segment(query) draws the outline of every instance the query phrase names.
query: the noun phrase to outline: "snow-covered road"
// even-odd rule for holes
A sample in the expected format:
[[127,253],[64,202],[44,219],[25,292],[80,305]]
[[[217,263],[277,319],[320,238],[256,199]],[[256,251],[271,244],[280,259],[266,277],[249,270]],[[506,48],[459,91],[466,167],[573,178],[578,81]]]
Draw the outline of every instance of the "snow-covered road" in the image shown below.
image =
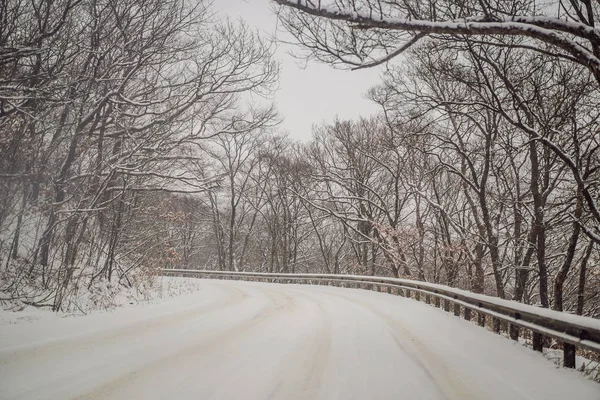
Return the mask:
[[418,302],[380,293],[340,288],[206,280],[198,292],[150,305],[126,308],[82,317],[47,320],[0,327],[0,399],[7,399],[244,399],[411,399],[545,399],[600,400],[600,385],[582,377],[575,371],[559,369],[538,354],[433,307]]

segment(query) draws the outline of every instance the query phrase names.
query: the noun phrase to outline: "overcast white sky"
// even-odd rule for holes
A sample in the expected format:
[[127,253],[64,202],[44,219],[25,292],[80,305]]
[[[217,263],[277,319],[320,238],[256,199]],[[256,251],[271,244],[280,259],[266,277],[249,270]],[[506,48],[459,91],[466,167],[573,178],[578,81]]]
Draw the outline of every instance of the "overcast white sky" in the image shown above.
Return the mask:
[[[302,140],[308,140],[312,137],[311,129],[312,125],[332,121],[336,115],[342,118],[355,118],[359,116],[368,116],[378,111],[377,106],[364,97],[368,89],[378,83],[381,69],[368,69],[356,71],[350,71],[335,69],[330,66],[312,61],[304,68],[301,62],[288,54],[294,47],[279,42],[276,55],[281,62],[280,87],[274,98],[278,110],[285,119],[281,128],[289,132],[291,137]],[[261,34],[282,37],[281,27],[277,30],[277,19],[272,10],[273,6],[269,0],[215,0],[214,6],[219,12],[228,14],[232,19],[242,18],[252,27],[257,28]]]

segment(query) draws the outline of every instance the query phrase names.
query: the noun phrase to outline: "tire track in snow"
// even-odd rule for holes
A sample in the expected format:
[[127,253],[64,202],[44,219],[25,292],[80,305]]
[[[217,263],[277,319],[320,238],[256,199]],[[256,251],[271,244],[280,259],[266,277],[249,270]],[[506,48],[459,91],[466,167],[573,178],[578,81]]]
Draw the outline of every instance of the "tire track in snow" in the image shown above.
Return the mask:
[[[77,359],[78,352],[84,353],[89,351],[92,346],[95,352],[100,352],[104,347],[109,353],[115,342],[134,341],[141,336],[150,336],[155,335],[161,331],[169,331],[196,318],[213,312],[217,312],[237,305],[243,302],[247,296],[246,292],[238,288],[225,288],[230,297],[212,302],[199,307],[195,307],[182,311],[157,317],[140,320],[114,329],[103,330],[98,332],[86,332],[59,338],[45,342],[29,344],[16,349],[10,348],[0,349],[0,371],[10,371],[13,375],[19,371],[25,372],[37,369],[52,368],[61,360],[68,361],[71,354],[73,359]],[[48,364],[51,359],[52,364]]]
[[[196,359],[200,356],[207,358],[208,353],[219,353],[229,343],[257,329],[265,323],[283,313],[292,311],[295,307],[294,300],[291,296],[272,290],[263,290],[262,292],[268,295],[270,302],[265,308],[260,308],[247,319],[239,321],[228,329],[217,331],[203,337],[199,337],[193,345],[184,347],[177,351],[156,359],[142,367],[106,382],[87,393],[75,398],[83,399],[113,398],[115,394],[129,386],[135,386],[137,380],[142,380],[152,376],[160,378],[163,370],[167,370],[190,359]],[[197,368],[203,363],[195,363]]]
[[311,309],[309,322],[300,328],[300,334],[297,341],[293,344],[292,352],[283,359],[279,369],[282,373],[276,377],[277,381],[270,393],[264,399],[313,399],[317,398],[322,385],[324,372],[328,364],[331,350],[332,330],[328,315],[318,300],[304,293],[292,292],[298,297],[308,304]]
[[344,295],[335,290],[319,291],[317,292],[322,295],[334,297],[353,304],[367,311],[376,317],[388,327],[387,333],[390,334],[399,349],[417,366],[422,370],[448,399],[457,400],[475,400],[480,398],[469,390],[468,384],[462,379],[454,374],[449,366],[432,352],[414,335],[399,321],[382,312],[376,308],[344,293]]
[[54,339],[10,347],[0,348],[0,365],[11,362],[14,358],[21,360],[31,357],[40,357],[41,353],[56,352],[71,351],[79,347],[84,347],[92,343],[97,345],[119,337],[127,337],[136,336],[142,328],[147,332],[154,329],[163,328],[168,325],[186,321],[193,317],[239,304],[247,297],[248,293],[238,288],[225,286],[221,287],[234,296],[230,296],[221,304],[222,298],[201,306],[196,306],[173,313],[144,319],[115,328],[100,331],[80,332]]
[[[403,342],[415,347],[414,354],[422,360],[428,370],[433,374],[434,378],[440,385],[446,394],[451,394],[451,399],[461,400],[462,399],[480,399],[485,395],[481,393],[477,394],[472,391],[469,385],[469,379],[462,377],[454,372],[452,366],[439,357],[427,346],[418,339],[418,336],[409,331],[402,323],[392,316],[379,310],[374,307],[365,304],[372,312],[382,317],[391,328],[395,339],[401,347]],[[531,396],[515,387],[510,382],[506,382],[501,376],[495,373],[487,366],[479,365],[487,371],[487,376],[492,376],[501,384],[500,386],[511,391],[510,399],[534,400]],[[474,362],[463,355],[457,354],[463,357],[465,362]],[[401,332],[400,336],[393,332]],[[403,340],[403,338],[410,339],[410,341]]]
[[[481,399],[486,393],[474,393],[469,384],[470,380],[455,373],[453,367],[441,358],[420,340],[418,336],[412,332],[400,321],[392,315],[383,311],[371,304],[366,303],[364,298],[360,300],[345,293],[338,293],[335,289],[329,293],[324,294],[342,298],[368,310],[373,314],[377,316],[389,326],[389,331],[396,343],[416,364],[420,365],[447,396],[453,400],[474,399]],[[492,369],[485,365],[479,365],[487,371],[486,376],[491,376],[500,383],[503,388],[511,392],[510,399],[534,400],[531,396],[508,382]],[[461,353],[456,356],[462,356],[467,363],[473,362]],[[374,294],[384,294],[373,291]]]
[[[0,389],[0,398],[73,398],[68,389],[76,381],[89,381],[91,376],[106,376],[105,370],[124,368],[125,364],[138,365],[136,361],[140,356],[147,357],[159,349],[166,336],[173,336],[174,332],[181,335],[187,331],[187,327],[217,313],[232,312],[252,299],[249,292],[245,289],[233,287],[227,287],[225,292],[230,295],[201,307],[192,307],[184,311],[146,319],[113,329],[103,331],[99,334],[92,332],[86,335],[77,335],[72,343],[68,337],[50,341],[47,349],[36,344],[24,347],[21,359],[18,351],[8,353],[11,357],[0,360],[0,371],[5,371],[0,374],[0,387],[5,382],[5,390]],[[50,397],[42,394],[47,390],[57,390],[62,393],[60,388],[64,388],[64,395]],[[32,383],[24,379],[29,374],[38,375],[38,380]],[[149,321],[153,327],[148,332],[145,328]],[[57,364],[59,372],[52,370]],[[10,388],[12,394],[8,394],[6,387]]]
[[[289,308],[265,325],[261,325],[261,330],[253,337],[245,337],[230,343],[222,353],[226,358],[219,360],[210,359],[196,366],[204,372],[201,383],[189,379],[163,398],[179,398],[225,400],[240,398],[262,400],[271,398],[288,400],[301,399],[317,399],[321,388],[326,385],[321,372],[326,364],[329,353],[327,349],[331,338],[328,328],[328,321],[317,303],[310,298],[292,293],[285,287],[255,283],[243,283],[261,291],[269,290],[293,299],[293,308]],[[210,371],[203,369],[204,365],[210,366]]]

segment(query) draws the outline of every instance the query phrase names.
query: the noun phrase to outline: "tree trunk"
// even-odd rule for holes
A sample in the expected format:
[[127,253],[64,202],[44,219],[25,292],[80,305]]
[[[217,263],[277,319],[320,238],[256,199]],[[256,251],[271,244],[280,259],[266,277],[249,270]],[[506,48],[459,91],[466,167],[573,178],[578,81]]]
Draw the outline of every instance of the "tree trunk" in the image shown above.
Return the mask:
[[554,283],[554,300],[553,309],[559,311],[563,311],[563,286],[571,267],[576,251],[578,241],[581,229],[579,220],[583,211],[583,191],[580,184],[577,191],[576,203],[574,215],[574,220],[572,224],[572,232],[567,250],[565,259],[559,271],[556,276]]
[[540,185],[539,181],[540,173],[540,167],[536,144],[535,140],[531,140],[529,144],[529,150],[531,165],[531,185],[530,183],[534,206],[534,224],[536,232],[536,256],[538,265],[539,283],[539,293],[541,306],[547,309],[549,305],[548,290],[548,278],[547,267],[545,257],[545,248],[546,230],[544,222],[544,203],[542,194],[540,191]]
[[583,258],[580,265],[580,272],[579,277],[578,290],[577,309],[576,311],[577,315],[583,315],[583,312],[585,300],[585,290],[586,276],[587,264],[592,252],[594,246],[594,242],[590,240],[590,241],[587,247]]

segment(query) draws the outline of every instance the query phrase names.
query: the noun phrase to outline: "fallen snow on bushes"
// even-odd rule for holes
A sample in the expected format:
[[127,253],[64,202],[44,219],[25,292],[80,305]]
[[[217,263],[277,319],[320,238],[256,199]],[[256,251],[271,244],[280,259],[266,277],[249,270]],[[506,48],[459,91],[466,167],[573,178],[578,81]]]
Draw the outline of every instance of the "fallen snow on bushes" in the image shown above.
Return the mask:
[[[26,304],[22,301],[8,301],[0,302],[0,326],[8,324],[25,323],[45,319],[58,319],[110,311],[119,308],[155,303],[167,298],[179,296],[196,292],[202,285],[198,279],[192,278],[186,278],[153,276],[148,278],[148,283],[144,286],[129,287],[107,282],[96,283],[92,288],[83,290],[77,298],[71,303],[66,312],[53,312],[47,307],[40,308]],[[0,292],[0,299],[10,297]]]

